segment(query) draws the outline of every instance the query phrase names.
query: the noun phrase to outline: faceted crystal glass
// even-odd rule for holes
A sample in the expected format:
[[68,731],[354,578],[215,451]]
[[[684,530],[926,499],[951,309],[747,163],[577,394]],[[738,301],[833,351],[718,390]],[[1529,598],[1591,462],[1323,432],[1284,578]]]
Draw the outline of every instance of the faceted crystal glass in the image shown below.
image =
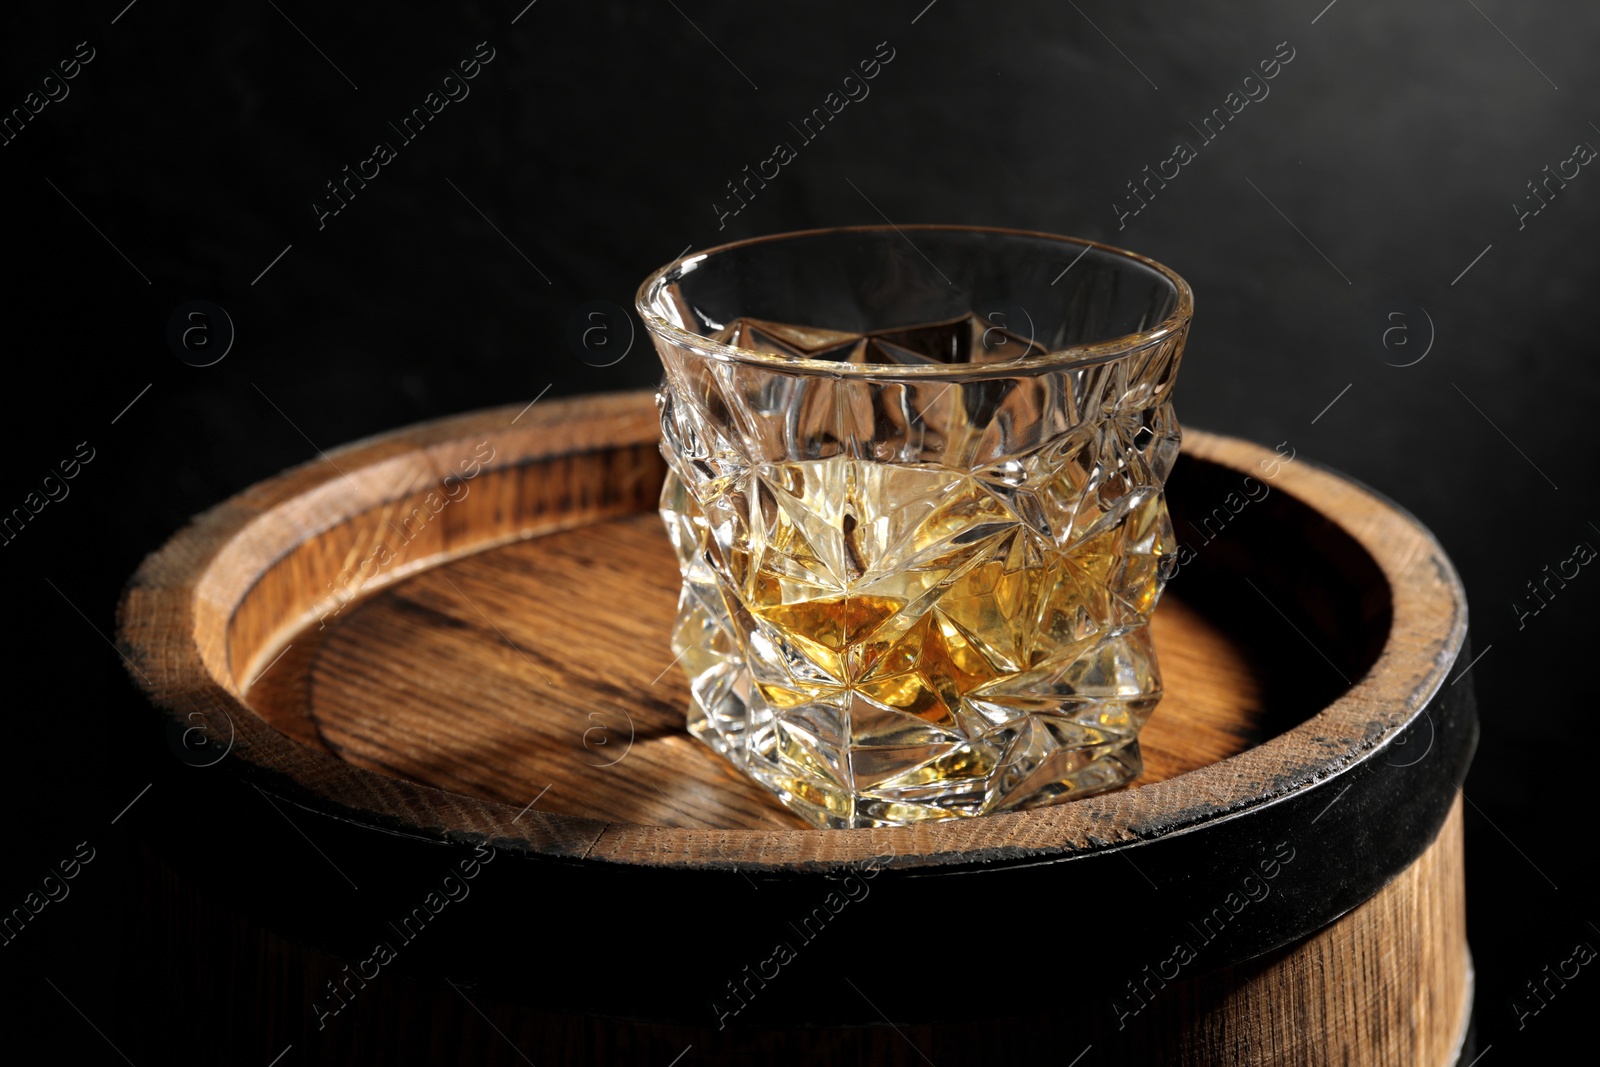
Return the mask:
[[1171,396],[1193,305],[1188,284],[1165,266],[1116,248],[1048,234],[948,226],[819,230],[750,240],[690,255],[659,270],[643,283],[636,302],[666,370],[658,396],[668,474],[660,505],[684,579],[672,647],[691,685],[688,730],[815,827],[879,826],[1024,809],[1122,785],[1142,771],[1137,735],[1162,695],[1161,679],[1147,624],[1172,566],[1175,543],[1162,491],[1181,442]]

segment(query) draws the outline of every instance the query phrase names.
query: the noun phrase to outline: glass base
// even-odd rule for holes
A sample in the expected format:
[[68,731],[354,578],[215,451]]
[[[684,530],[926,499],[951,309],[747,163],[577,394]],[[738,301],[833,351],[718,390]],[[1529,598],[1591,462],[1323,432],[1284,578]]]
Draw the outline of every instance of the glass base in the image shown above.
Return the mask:
[[[1137,734],[1162,695],[1159,674],[1145,623],[1063,634],[1039,663],[1004,663],[1017,649],[998,649],[998,627],[987,633],[964,610],[959,563],[942,568],[925,597],[907,594],[905,577],[895,578],[900,597],[884,598],[881,583],[853,596],[830,598],[821,619],[812,600],[800,631],[783,627],[796,606],[778,595],[726,598],[708,546],[715,534],[677,476],[669,473],[660,509],[676,546],[684,579],[672,648],[691,685],[688,731],[819,829],[883,826],[1021,810],[1124,786],[1143,771]],[[1042,565],[1014,568],[1012,574],[1033,575],[1030,611],[1061,597],[1061,580]],[[985,604],[1003,603],[1008,593],[990,580],[978,591]],[[1023,644],[1038,649],[1038,633]],[[903,511],[909,498],[894,496]]]

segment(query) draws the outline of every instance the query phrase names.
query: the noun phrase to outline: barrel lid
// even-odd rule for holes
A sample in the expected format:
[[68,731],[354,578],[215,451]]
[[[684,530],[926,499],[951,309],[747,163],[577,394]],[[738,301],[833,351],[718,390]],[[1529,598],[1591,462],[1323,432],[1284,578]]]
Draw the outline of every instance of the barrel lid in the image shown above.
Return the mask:
[[[807,830],[671,727],[685,695],[664,649],[677,578],[653,511],[662,473],[655,413],[648,394],[611,394],[449,417],[355,443],[251,488],[198,518],[142,564],[123,595],[118,634],[134,680],[160,711],[179,757],[229,794],[273,831],[242,831],[190,872],[254,872],[217,886],[301,937],[347,955],[370,952],[377,914],[404,915],[417,888],[477,861],[495,888],[456,912],[473,935],[408,953],[407,965],[515,985],[532,981],[513,964],[550,924],[608,915],[639,972],[619,983],[613,958],[569,962],[561,983],[537,982],[540,992],[627,1015],[703,1014],[708,991],[817,912],[849,921],[851,950],[907,959],[990,953],[1008,975],[1070,973],[1111,988],[1131,962],[1188,942],[1209,968],[1239,962],[1303,936],[1365,900],[1424,850],[1443,822],[1476,742],[1463,587],[1436,539],[1390,500],[1295,453],[1190,430],[1168,496],[1185,554],[1155,623],[1169,693],[1145,733],[1150,768],[1133,788],[1026,812],[889,829]],[[351,886],[309,896],[284,879],[339,884],[329,868]],[[604,648],[585,635],[609,618],[617,638]],[[180,864],[193,854],[168,840],[162,853]],[[927,1009],[908,991],[896,1018]],[[284,837],[285,821],[324,855]]]

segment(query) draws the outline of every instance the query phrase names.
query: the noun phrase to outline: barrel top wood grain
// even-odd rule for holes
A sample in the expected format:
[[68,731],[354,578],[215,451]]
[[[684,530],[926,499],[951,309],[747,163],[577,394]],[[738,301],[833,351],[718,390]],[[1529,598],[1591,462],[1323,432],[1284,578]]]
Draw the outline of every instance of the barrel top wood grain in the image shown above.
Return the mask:
[[119,611],[119,643],[135,680],[172,721],[203,730],[219,760],[274,792],[349,820],[441,841],[485,840],[534,857],[652,868],[733,868],[753,872],[823,870],[870,860],[908,869],[1057,859],[1170,837],[1293,798],[1352,768],[1411,728],[1446,683],[1466,638],[1466,601],[1458,578],[1434,537],[1387,500],[1298,456],[1289,462],[1256,444],[1190,431],[1168,489],[1180,538],[1193,550],[1162,602],[1153,625],[1167,693],[1144,735],[1147,773],[1131,788],[1034,811],[902,828],[809,830],[682,732],[686,687],[667,644],[679,577],[654,508],[662,474],[655,410],[647,394],[611,394],[471,413],[366,439],[255,486],[201,516],[145,561],[128,586]]
[[[668,644],[678,587],[675,559],[656,515],[644,512],[518,542],[442,564],[378,594],[350,612],[322,641],[298,640],[290,656],[245,695],[258,714],[287,730],[314,723],[304,738],[354,765],[467,795],[521,806],[535,799],[538,811],[646,825],[794,829],[805,825],[682,730],[688,687]],[[1168,696],[1143,736],[1146,770],[1140,783],[1161,781],[1226,758],[1264,739],[1260,667],[1205,615],[1175,596],[1162,603],[1155,630]],[[626,611],[590,611],[590,605],[626,604]]]

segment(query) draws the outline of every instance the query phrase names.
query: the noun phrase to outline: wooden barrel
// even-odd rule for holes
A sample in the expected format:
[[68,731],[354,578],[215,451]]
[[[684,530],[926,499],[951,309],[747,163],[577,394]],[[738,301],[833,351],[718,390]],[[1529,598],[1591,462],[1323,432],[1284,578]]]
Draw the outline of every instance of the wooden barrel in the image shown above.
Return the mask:
[[231,786],[230,826],[268,825],[195,850],[153,842],[146,862],[174,942],[225,929],[229,953],[169,962],[199,989],[224,965],[239,988],[227,1026],[234,1045],[326,1062],[436,1061],[445,1048],[485,1063],[618,1062],[984,1062],[1447,1065],[1462,1052],[1473,977],[1465,938],[1459,787],[1476,740],[1462,585],[1434,537],[1395,505],[1295,453],[1191,431],[1169,485],[1181,564],[1152,622],[1167,694],[1144,733],[1145,774],[1130,788],[1038,810],[892,829],[810,830],[683,732],[687,686],[667,644],[679,578],[655,505],[664,469],[649,395],[612,394],[453,417],[355,443],[254,487],[198,518],[140,566],[120,605],[119,644],[184,762]]

